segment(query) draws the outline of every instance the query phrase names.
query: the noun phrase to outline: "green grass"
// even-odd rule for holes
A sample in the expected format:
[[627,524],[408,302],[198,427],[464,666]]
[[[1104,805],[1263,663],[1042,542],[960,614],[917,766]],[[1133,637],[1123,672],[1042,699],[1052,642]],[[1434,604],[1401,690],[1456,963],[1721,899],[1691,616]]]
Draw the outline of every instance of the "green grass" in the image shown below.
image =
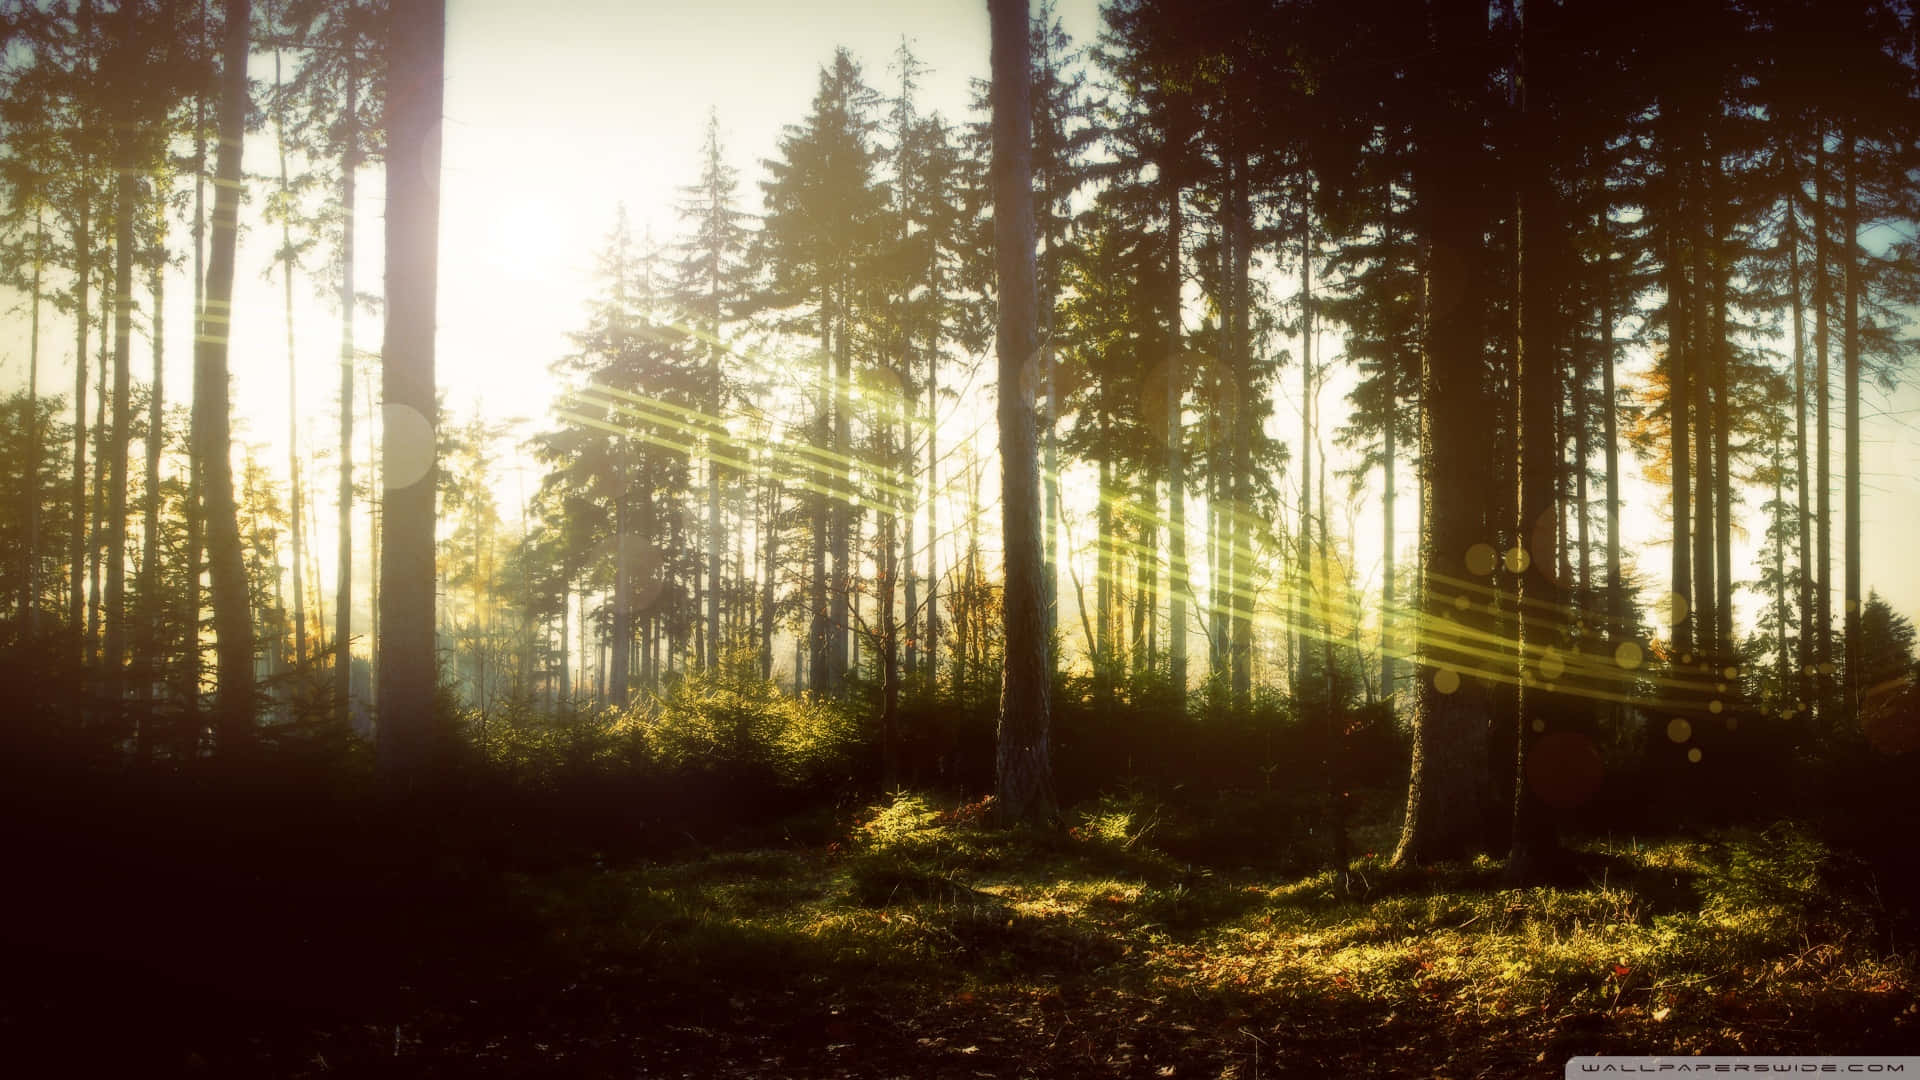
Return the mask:
[[[1215,831],[1211,812],[1286,807],[1285,798],[1247,796],[1182,805],[1134,794],[1109,796],[1075,809],[1059,833],[992,831],[986,806],[903,795],[862,811],[761,833],[779,844],[658,859],[585,857],[493,866],[459,853],[434,859],[415,915],[378,915],[384,892],[259,931],[305,937],[296,920],[363,914],[400,986],[359,997],[350,956],[334,964],[340,1011],[325,1017],[278,1007],[257,1023],[179,1006],[212,1026],[190,1032],[166,1020],[172,1065],[204,1059],[237,1075],[412,1075],[989,1076],[1556,1075],[1569,1055],[1593,1052],[1920,1052],[1915,967],[1868,871],[1797,824],[1580,847],[1572,874],[1555,886],[1509,887],[1493,860],[1419,868],[1386,865],[1392,823],[1379,811],[1354,826],[1356,860],[1342,873],[1300,865],[1311,838],[1298,823],[1278,822],[1270,843],[1244,822]],[[0,1033],[33,1031],[35,1004],[0,1010]]]
[[1551,1073],[1573,1052],[1817,1051],[1916,1045],[1913,956],[1889,953],[1869,899],[1830,884],[1843,861],[1797,825],[1580,850],[1584,881],[1555,887],[1507,888],[1495,863],[1390,869],[1378,856],[1356,859],[1345,876],[1329,871],[1287,877],[1183,863],[1153,845],[1157,831],[1179,827],[1174,810],[1139,799],[1107,798],[1076,813],[1065,835],[1007,834],[983,829],[981,809],[902,796],[863,815],[825,849],[739,852],[525,883],[526,893],[583,970],[633,974],[680,1012],[721,995],[757,1020],[687,1031],[686,1053],[736,1055],[751,1031],[779,1030],[786,1068],[813,1071],[808,1055],[842,1015],[865,1015],[845,1045],[915,1064],[911,1073],[1117,1070],[1148,1075],[1252,1075],[1254,1050],[1332,1065],[1381,1057],[1411,1067],[1437,1053],[1449,1068]]

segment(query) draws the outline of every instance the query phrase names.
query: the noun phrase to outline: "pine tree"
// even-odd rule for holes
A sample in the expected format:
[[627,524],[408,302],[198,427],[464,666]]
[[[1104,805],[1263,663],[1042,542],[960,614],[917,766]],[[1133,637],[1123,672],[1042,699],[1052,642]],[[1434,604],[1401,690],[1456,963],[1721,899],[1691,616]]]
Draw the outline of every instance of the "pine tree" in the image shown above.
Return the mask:
[[837,692],[847,672],[852,578],[852,338],[855,320],[855,289],[860,265],[877,238],[885,195],[873,179],[875,153],[871,145],[873,93],[862,81],[859,67],[843,48],[829,67],[823,67],[811,114],[803,125],[789,126],[782,138],[779,158],[764,162],[772,178],[762,183],[767,209],[756,260],[767,267],[770,287],[757,306],[778,309],[811,308],[811,314],[787,324],[794,329],[806,326],[819,336],[821,369],[817,398],[811,485],[816,549],[809,591],[810,626],[809,687],[817,693]]

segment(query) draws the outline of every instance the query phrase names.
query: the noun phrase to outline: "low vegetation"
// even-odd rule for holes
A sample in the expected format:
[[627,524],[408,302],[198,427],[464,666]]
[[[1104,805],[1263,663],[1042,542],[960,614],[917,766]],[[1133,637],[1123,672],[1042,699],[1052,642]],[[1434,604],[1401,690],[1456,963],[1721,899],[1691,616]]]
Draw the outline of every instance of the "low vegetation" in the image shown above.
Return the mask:
[[[1201,860],[1175,854],[1214,826],[1208,800],[1128,791],[1082,802],[1061,833],[988,830],[989,804],[908,794],[787,819],[777,827],[708,844],[692,834],[594,850],[621,831],[554,825],[500,803],[398,808],[332,819],[309,798],[255,796],[258,812],[235,820],[229,790],[197,810],[175,802],[145,832],[91,833],[90,848],[22,853],[68,869],[33,896],[12,895],[6,926],[37,929],[15,948],[29,976],[0,1002],[0,1033],[25,1056],[68,1063],[122,1052],[147,1065],[246,1075],[594,1075],[1078,1075],[1205,1076],[1314,1075],[1339,1067],[1454,1076],[1556,1075],[1568,1055],[1591,1052],[1850,1052],[1920,1048],[1914,942],[1872,865],[1833,849],[1814,826],[1795,822],[1584,842],[1565,881],[1514,889],[1492,861],[1395,869],[1384,858],[1394,825],[1380,800],[1355,825],[1358,856],[1345,873],[1275,864],[1273,847],[1212,847]],[[220,854],[239,843],[267,852],[238,872]],[[80,1028],[106,1022],[130,1039],[96,1040]],[[117,806],[100,806],[97,821],[124,820]]]

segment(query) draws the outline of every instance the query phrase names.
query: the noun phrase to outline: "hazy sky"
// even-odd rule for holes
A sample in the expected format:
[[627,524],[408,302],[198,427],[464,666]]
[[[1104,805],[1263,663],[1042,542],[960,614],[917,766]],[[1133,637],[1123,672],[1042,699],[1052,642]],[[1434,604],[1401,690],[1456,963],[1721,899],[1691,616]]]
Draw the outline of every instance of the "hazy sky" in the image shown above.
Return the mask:
[[[640,230],[671,240],[678,187],[696,181],[708,110],[717,111],[725,152],[740,174],[742,207],[760,209],[761,159],[773,154],[782,126],[804,119],[822,66],[844,44],[882,94],[894,86],[893,56],[904,34],[923,63],[922,108],[966,119],[973,80],[989,70],[986,4],[717,0],[699,4],[572,0],[536,5],[519,0],[451,0],[449,7],[438,371],[456,420],[478,406],[492,417],[548,422],[548,364],[569,349],[566,334],[582,325],[593,260],[622,202]],[[1865,579],[1909,613],[1920,613],[1920,563],[1906,548],[1919,521],[1920,393],[1906,389],[1889,402],[1870,389],[1865,431]],[[242,238],[232,360],[237,408],[248,419],[238,441],[257,445],[267,461],[284,466],[288,392],[282,304],[278,287],[263,280],[278,237],[257,227]],[[299,376],[295,407],[308,449],[333,443],[338,316],[312,297],[327,284],[304,279],[298,284]],[[169,284],[168,377],[171,395],[183,400],[191,369],[191,287],[183,276]],[[381,173],[362,173],[360,276],[364,289],[379,289]],[[43,330],[42,391],[71,392],[71,326],[56,319]],[[1662,495],[1639,481],[1636,463],[1625,486],[1629,545],[1640,546],[1666,532],[1650,510]],[[0,326],[0,388],[24,382],[27,322],[23,308],[9,307]],[[1376,575],[1380,552],[1377,497],[1367,497],[1356,522],[1359,576]],[[1283,374],[1273,427],[1289,444],[1298,438],[1297,368]],[[1089,42],[1098,28],[1095,0],[1065,0],[1058,12],[1077,43]],[[1755,534],[1736,542],[1736,565],[1747,567],[1762,525],[1754,498],[1735,520]],[[260,174],[274,163],[270,136],[255,136],[246,145],[248,171]],[[331,517],[325,500],[317,516],[323,577],[331,578]],[[1329,428],[1344,418],[1344,374],[1322,395]],[[1410,478],[1401,482],[1401,547],[1415,539]],[[366,315],[357,334],[361,349],[379,348],[380,320]],[[1666,551],[1642,546],[1642,564],[1659,577]],[[309,483],[329,492],[332,466],[325,463]],[[1315,352],[1337,355],[1340,336],[1328,333]],[[270,80],[272,63],[256,57],[253,76]],[[513,487],[506,487],[502,512],[514,522]],[[136,351],[136,371],[146,377],[145,342]],[[256,182],[251,205],[258,208],[266,188]],[[1835,454],[1842,418],[1835,407]]]

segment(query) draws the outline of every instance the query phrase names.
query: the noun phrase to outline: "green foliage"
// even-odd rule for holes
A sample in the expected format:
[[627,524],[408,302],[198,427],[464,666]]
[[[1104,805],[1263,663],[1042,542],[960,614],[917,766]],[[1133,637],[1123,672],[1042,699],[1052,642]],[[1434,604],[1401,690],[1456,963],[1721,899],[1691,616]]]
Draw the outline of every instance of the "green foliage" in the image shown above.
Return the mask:
[[783,789],[819,792],[852,782],[865,747],[858,720],[842,707],[814,699],[781,694],[771,684],[756,680],[733,682],[701,674],[677,682],[646,711],[641,727],[650,757],[660,768],[680,776],[702,776],[713,781],[766,784]]

